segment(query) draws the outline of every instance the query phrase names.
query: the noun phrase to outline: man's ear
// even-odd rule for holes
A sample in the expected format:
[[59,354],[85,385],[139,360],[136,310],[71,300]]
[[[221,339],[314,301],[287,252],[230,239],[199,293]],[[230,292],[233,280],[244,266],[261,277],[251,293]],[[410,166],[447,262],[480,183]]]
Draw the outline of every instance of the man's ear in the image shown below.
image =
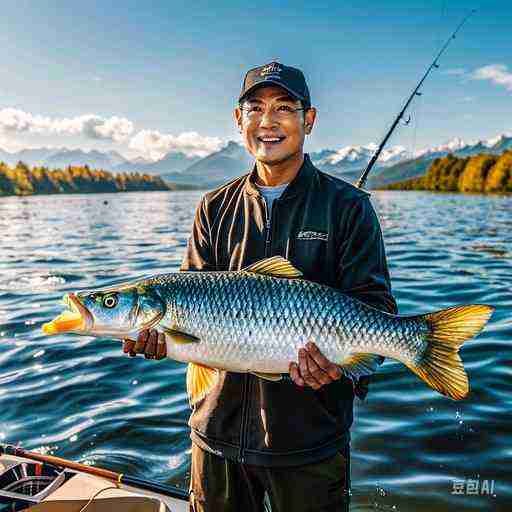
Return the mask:
[[311,132],[313,128],[316,118],[316,112],[317,114],[316,108],[312,107],[305,111],[304,125],[305,127],[305,133],[309,135]]
[[233,116],[237,125],[237,127],[240,133],[242,132],[242,113],[241,109],[237,106],[234,110],[233,112]]

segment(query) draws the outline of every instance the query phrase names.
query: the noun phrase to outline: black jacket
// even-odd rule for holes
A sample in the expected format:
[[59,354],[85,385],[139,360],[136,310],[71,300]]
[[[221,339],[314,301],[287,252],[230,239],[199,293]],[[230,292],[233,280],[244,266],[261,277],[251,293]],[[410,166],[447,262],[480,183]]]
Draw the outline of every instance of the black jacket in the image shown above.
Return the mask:
[[[390,281],[379,222],[366,192],[316,169],[306,153],[300,172],[273,204],[271,224],[268,230],[266,203],[254,183],[256,171],[235,179],[204,195],[197,209],[193,229],[181,270],[238,270],[266,257],[281,255],[302,271],[306,279],[332,286],[368,304],[391,313],[397,313],[396,303],[391,293]],[[241,374],[222,371],[219,383],[203,400],[194,406],[189,422],[192,441],[205,449],[225,457],[250,464],[270,466],[290,466],[314,462],[333,455],[348,443],[353,416],[354,387],[349,379],[342,378],[316,391],[309,387],[299,388],[289,378],[278,382],[269,382],[250,374]],[[364,385],[359,390],[364,395]]]

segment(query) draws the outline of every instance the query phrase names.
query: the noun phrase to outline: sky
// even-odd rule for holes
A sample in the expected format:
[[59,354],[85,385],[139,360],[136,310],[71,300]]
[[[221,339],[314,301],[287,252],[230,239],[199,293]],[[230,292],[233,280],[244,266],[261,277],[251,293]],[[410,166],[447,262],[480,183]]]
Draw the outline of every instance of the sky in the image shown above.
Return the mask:
[[158,158],[175,150],[204,157],[230,140],[240,140],[232,116],[245,71],[273,60],[302,69],[308,81],[313,105],[318,109],[316,125],[305,146],[306,151],[378,143],[439,49],[471,8],[479,9],[464,26],[422,88],[423,95],[413,102],[411,124],[399,128],[389,145],[402,145],[412,152],[445,143],[457,136],[469,142],[512,132],[512,3],[507,1],[441,0],[378,1],[266,2],[261,5],[252,2],[96,1],[17,1],[3,3],[0,25],[0,148],[13,151],[28,147],[60,147],[118,151],[126,157]]

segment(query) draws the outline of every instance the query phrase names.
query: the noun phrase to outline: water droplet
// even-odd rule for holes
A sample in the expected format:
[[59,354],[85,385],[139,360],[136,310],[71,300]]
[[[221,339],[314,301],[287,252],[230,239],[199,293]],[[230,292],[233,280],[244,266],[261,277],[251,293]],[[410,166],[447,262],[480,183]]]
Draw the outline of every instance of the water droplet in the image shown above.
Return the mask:
[[138,380],[134,380],[130,383],[133,385],[137,385],[138,384]]
[[69,440],[71,442],[75,442],[77,439],[77,435],[74,435],[70,437]]

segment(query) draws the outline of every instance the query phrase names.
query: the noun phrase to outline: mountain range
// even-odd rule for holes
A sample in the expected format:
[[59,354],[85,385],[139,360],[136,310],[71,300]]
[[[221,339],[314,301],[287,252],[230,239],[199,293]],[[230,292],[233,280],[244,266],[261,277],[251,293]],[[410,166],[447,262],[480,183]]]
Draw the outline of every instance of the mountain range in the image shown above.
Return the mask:
[[[0,149],[0,160],[12,166],[20,160],[30,166],[63,167],[70,165],[87,165],[92,168],[100,168],[114,172],[133,171],[161,176],[171,183],[190,184],[202,188],[212,187],[245,173],[252,167],[252,159],[244,147],[239,142],[229,141],[223,148],[205,157],[189,156],[180,152],[169,153],[159,160],[153,161],[140,158],[129,160],[116,151],[103,152],[96,150],[86,151],[79,149],[57,148],[45,148],[25,149],[12,153]],[[412,156],[403,146],[394,146],[383,151],[369,179],[368,186],[372,188],[424,174],[434,159],[451,153],[457,156],[465,157],[481,153],[499,154],[508,149],[512,149],[512,135],[504,134],[494,138],[467,144],[458,137],[443,145],[423,150]],[[375,144],[364,146],[348,146],[337,150],[327,149],[310,153],[311,161],[322,170],[353,183],[358,178],[377,148]]]

